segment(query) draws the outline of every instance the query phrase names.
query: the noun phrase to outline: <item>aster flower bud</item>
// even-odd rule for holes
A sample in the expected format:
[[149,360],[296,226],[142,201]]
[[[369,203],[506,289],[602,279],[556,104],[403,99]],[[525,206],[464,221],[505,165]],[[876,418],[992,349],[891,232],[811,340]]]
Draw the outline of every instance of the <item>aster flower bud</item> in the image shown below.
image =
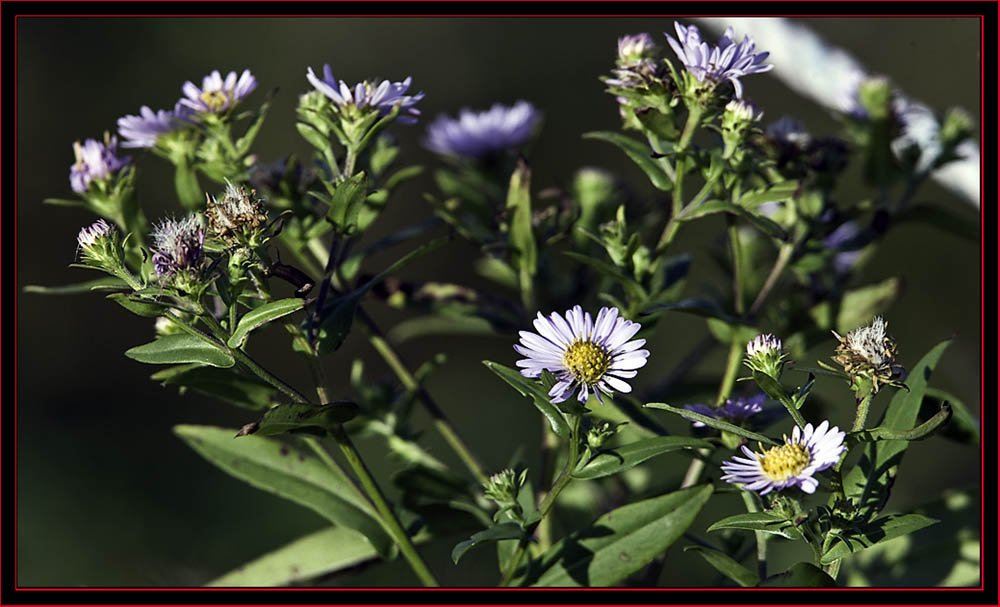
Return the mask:
[[485,496],[496,503],[502,509],[516,509],[518,505],[517,498],[520,490],[526,479],[527,470],[522,471],[519,476],[511,469],[505,469],[489,478],[487,482],[483,484]]
[[744,363],[751,369],[762,373],[777,381],[780,376],[787,355],[782,352],[782,341],[771,334],[763,334],[757,336],[747,344],[747,355]]
[[256,191],[252,189],[248,191],[245,186],[235,187],[228,179],[225,193],[221,200],[207,196],[206,217],[210,232],[230,245],[241,244],[252,246],[258,245],[267,219],[267,215],[263,202],[255,197]]
[[627,35],[618,39],[618,54],[616,64],[619,68],[625,68],[639,65],[654,58],[656,47],[655,43],[652,38],[648,33],[640,33],[633,35]]
[[752,126],[763,118],[763,112],[752,103],[743,99],[734,99],[727,104],[721,120],[721,126],[724,145],[723,158],[730,158],[742,143]]
[[90,225],[81,229],[77,238],[82,261],[86,265],[101,269],[113,269],[122,266],[122,249],[118,231],[102,219]]
[[601,421],[599,422],[594,422],[587,432],[586,439],[588,446],[592,449],[600,449],[606,442],[610,438],[619,432],[620,427],[628,422],[615,423],[608,421]]
[[[866,384],[870,382],[872,391],[878,392],[880,382],[884,384],[896,382],[903,370],[895,363],[897,348],[895,341],[887,334],[887,323],[880,317],[876,317],[869,326],[860,327],[849,332],[845,338],[833,331],[834,335],[840,342],[836,349],[836,356],[832,357],[834,361],[841,365],[846,373],[851,376],[852,384],[858,392],[866,391]],[[858,382],[859,378],[864,381]]]

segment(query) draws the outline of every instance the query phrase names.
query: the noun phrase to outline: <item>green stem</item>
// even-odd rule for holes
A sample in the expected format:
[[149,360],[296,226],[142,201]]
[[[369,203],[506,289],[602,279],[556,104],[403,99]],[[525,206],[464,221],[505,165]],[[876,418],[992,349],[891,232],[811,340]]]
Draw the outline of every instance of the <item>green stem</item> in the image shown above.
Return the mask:
[[557,497],[572,479],[572,473],[578,463],[579,453],[579,436],[580,416],[574,416],[570,426],[569,451],[565,466],[551,489],[542,500],[539,506],[540,520],[526,530],[524,535],[520,540],[500,583],[501,586],[507,586],[513,577],[526,551],[527,546],[533,533],[540,523],[548,514],[554,505]]
[[[550,425],[546,419],[542,418],[541,471],[539,482],[540,487],[550,486],[556,463],[556,458],[558,446],[558,438],[552,430]],[[551,544],[552,527],[550,519],[543,519],[539,522],[538,531],[538,538],[539,548],[544,552]],[[539,493],[539,499],[544,499],[546,493]]]
[[743,293],[741,275],[740,271],[743,265],[743,257],[739,239],[738,226],[735,217],[727,214],[726,219],[728,226],[729,238],[733,262],[733,287],[734,305],[737,315],[742,317],[745,311],[743,297]]
[[406,390],[416,395],[431,416],[434,424],[437,429],[480,484],[486,483],[488,478],[478,460],[462,440],[443,411],[429,393],[416,379],[381,333],[371,317],[359,306],[357,315],[367,324],[370,334],[369,341],[396,375]]
[[383,494],[361,458],[360,454],[341,425],[334,425],[330,431],[352,469],[355,473],[379,514],[386,530],[393,538],[414,572],[425,586],[432,587],[438,587],[438,583],[422,559],[393,511],[389,506]]
[[856,411],[856,416],[850,432],[857,432],[864,429],[874,392],[870,390],[858,403]]
[[671,216],[667,223],[655,249],[655,256],[663,253],[672,241],[680,225],[678,218],[683,208],[683,182],[688,166],[687,159],[683,152],[686,150],[701,120],[702,112],[700,108],[695,107],[694,109],[689,109],[689,115],[679,141],[675,146],[675,151],[677,155],[674,173],[674,184]]
[[730,396],[742,361],[744,348],[743,344],[734,341],[730,346],[729,352],[723,378],[717,395],[715,407],[721,407]]
[[787,265],[794,250],[794,244],[790,242],[782,245],[775,263],[761,290],[749,309],[748,317],[752,318],[759,312],[761,307]]
[[[757,554],[758,576],[762,582],[767,576],[767,534],[762,531],[754,531],[757,547]],[[748,513],[754,513],[760,511],[751,492],[745,490],[741,492],[741,496],[747,509]]]

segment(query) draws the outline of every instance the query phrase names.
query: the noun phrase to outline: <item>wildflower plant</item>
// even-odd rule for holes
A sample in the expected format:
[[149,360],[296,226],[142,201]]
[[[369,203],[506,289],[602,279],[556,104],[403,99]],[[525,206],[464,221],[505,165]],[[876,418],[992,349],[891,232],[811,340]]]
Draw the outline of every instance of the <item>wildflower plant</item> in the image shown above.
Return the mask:
[[[335,525],[337,557],[308,565],[317,577],[362,561],[405,560],[419,583],[434,587],[439,576],[424,559],[422,542],[448,542],[457,567],[466,551],[494,545],[499,586],[627,585],[676,543],[696,543],[684,557],[742,586],[768,585],[780,579],[800,585],[836,585],[841,564],[855,553],[938,522],[920,514],[882,514],[909,442],[972,419],[957,400],[928,410],[928,378],[949,342],[941,342],[922,357],[888,335],[889,305],[900,295],[898,278],[858,286],[859,270],[877,250],[887,221],[909,210],[910,188],[897,203],[887,197],[892,174],[917,184],[930,166],[941,166],[969,135],[968,117],[953,112],[934,124],[940,148],[891,162],[890,145],[911,147],[924,137],[912,119],[897,140],[884,136],[915,110],[897,104],[887,82],[868,83],[859,94],[865,112],[843,116],[851,146],[836,137],[815,137],[791,117],[762,126],[763,110],[750,101],[755,79],[772,68],[754,39],[729,30],[713,45],[694,26],[678,23],[659,46],[650,34],[625,35],[608,50],[609,72],[601,80],[618,105],[623,130],[586,133],[583,137],[618,147],[639,167],[657,196],[654,210],[640,213],[619,178],[604,170],[585,166],[563,187],[540,188],[530,160],[530,142],[542,133],[542,109],[528,101],[436,118],[423,133],[434,189],[424,195],[432,217],[375,242],[363,238],[420,166],[397,167],[397,129],[420,129],[422,92],[412,92],[413,79],[349,82],[335,78],[331,66],[304,69],[294,128],[312,148],[312,158],[264,161],[253,146],[272,100],[252,97],[259,83],[248,68],[184,83],[172,110],[142,109],[117,121],[123,147],[150,150],[175,166],[176,214],[148,223],[135,197],[136,171],[112,135],[75,145],[69,187],[98,219],[78,233],[78,265],[111,275],[99,286],[128,311],[150,319],[151,341],[124,352],[136,362],[160,366],[153,380],[238,405],[234,428],[177,425],[176,434],[224,472],[316,511]],[[519,455],[524,436],[510,437],[511,459],[486,462],[435,399],[425,381],[447,362],[444,353],[412,366],[398,352],[400,342],[439,334],[504,336],[514,351],[500,361],[487,360],[469,407],[491,407],[491,392],[507,388],[536,409],[544,428],[538,465]],[[676,346],[659,326],[686,317],[704,325],[710,344],[728,351],[717,385],[683,408],[660,401],[684,399],[660,354]],[[691,255],[675,249],[678,231],[709,218],[723,219],[721,245],[707,244],[732,281],[705,293],[690,279]],[[401,278],[401,270],[420,258],[459,240],[474,256],[450,258],[473,267],[488,287]],[[313,379],[310,391],[267,369],[247,347],[265,330],[284,337]],[[846,162],[856,155],[867,168],[866,180],[882,192],[880,202],[842,203],[833,194]],[[360,334],[395,374],[389,381],[372,377],[360,359],[346,361],[342,344]],[[767,560],[769,544],[804,542],[813,557],[782,573]],[[354,442],[359,436],[380,440],[395,472],[377,479]],[[579,509],[596,515],[593,524],[571,527],[565,515],[571,483],[588,487]],[[455,458],[431,451],[412,420],[422,408]],[[728,504],[735,493],[746,509],[704,526],[696,516],[709,501]],[[811,391],[819,380],[841,384],[839,401],[820,407]],[[409,314],[389,331],[369,312],[381,305]],[[324,363],[329,360],[349,370],[349,383],[328,383]],[[215,581],[223,585],[256,585],[241,568]],[[817,347],[836,363],[808,363]],[[878,423],[868,422],[876,398],[884,410]],[[386,249],[398,252],[390,263],[373,255]]]

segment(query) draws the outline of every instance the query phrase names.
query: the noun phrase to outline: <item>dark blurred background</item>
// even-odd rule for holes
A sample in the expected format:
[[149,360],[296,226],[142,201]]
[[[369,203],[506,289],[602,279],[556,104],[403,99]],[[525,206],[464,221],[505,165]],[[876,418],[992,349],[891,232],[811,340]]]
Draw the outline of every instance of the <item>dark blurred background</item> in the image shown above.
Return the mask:
[[[579,166],[602,166],[630,180],[639,196],[655,203],[656,193],[622,153],[602,142],[580,140],[583,131],[619,129],[616,105],[596,78],[612,67],[618,35],[673,30],[672,19],[606,18],[266,18],[20,18],[17,22],[17,322],[18,346],[17,583],[22,586],[197,586],[327,523],[316,514],[234,480],[189,450],[170,430],[177,423],[213,424],[237,428],[254,415],[194,394],[182,396],[147,380],[157,368],[124,358],[123,351],[153,338],[153,322],[130,314],[97,294],[62,297],[22,293],[24,284],[62,285],[97,278],[92,272],[66,267],[74,260],[76,232],[94,218],[85,211],[42,205],[44,197],[72,197],[68,181],[72,142],[115,129],[115,119],[145,106],[171,108],[185,79],[197,82],[211,70],[253,70],[260,87],[246,103],[255,107],[270,89],[280,89],[254,150],[265,161],[310,150],[293,129],[296,96],[308,89],[304,69],[330,63],[337,77],[352,82],[375,75],[396,80],[412,74],[414,89],[425,91],[420,125],[393,127],[404,148],[402,164],[437,162],[418,145],[425,126],[436,114],[527,98],[546,115],[541,137],[531,152],[535,188],[566,186]],[[907,291],[886,315],[907,367],[941,339],[956,335],[932,383],[957,395],[978,414],[980,398],[980,257],[978,245],[924,226],[911,224],[893,230],[857,284],[903,276]],[[979,24],[977,19],[891,19],[803,19],[831,43],[849,50],[871,71],[888,75],[908,95],[938,110],[957,105],[979,117]],[[491,469],[503,467],[516,446],[524,445],[529,468],[537,465],[539,421],[535,410],[478,363],[485,357],[513,365],[510,339],[423,338],[403,345],[403,356],[414,362],[444,351],[450,360],[430,381],[429,388]],[[951,488],[979,482],[978,449],[935,438],[912,445],[889,508],[904,511]],[[745,78],[746,95],[766,110],[765,123],[788,113],[804,121],[813,134],[838,134],[838,124],[827,112],[786,89],[771,73]],[[706,332],[704,322],[679,314],[666,317],[650,340],[651,359],[636,380],[640,390],[657,382]],[[457,538],[446,538],[422,548],[441,582],[458,586],[496,583],[494,550],[473,550],[458,568],[447,557]],[[137,152],[139,198],[150,220],[179,211],[166,161]],[[404,186],[367,237],[376,238],[431,214],[421,194],[434,188],[427,175]],[[307,372],[287,352],[287,338],[277,330],[253,338],[251,351],[290,382],[307,387]],[[408,278],[467,279],[467,250],[456,244],[420,261],[405,272]],[[389,372],[356,334],[325,362],[332,386],[346,386],[349,361],[360,356],[377,377]],[[673,548],[661,585],[713,584],[717,579],[708,566]],[[343,585],[416,584],[403,559],[331,581]],[[979,210],[930,182],[917,198],[975,217]],[[682,231],[674,247],[701,253],[723,224]],[[668,454],[648,467],[659,476],[680,480],[688,460]],[[694,295],[719,278],[696,256],[687,292]],[[396,465],[383,460],[380,443],[361,444],[382,483]],[[718,498],[695,526],[741,508],[735,497]],[[710,380],[722,370],[724,353],[720,347],[694,371]],[[846,201],[866,197],[852,165],[840,195]],[[849,403],[844,386],[820,382],[824,402]],[[431,429],[424,442],[438,457],[454,461],[446,446]],[[822,411],[840,425],[850,424],[853,409],[846,405]],[[388,326],[399,316],[374,303],[372,312]],[[811,358],[829,358],[833,340]],[[399,251],[371,260],[375,269]]]

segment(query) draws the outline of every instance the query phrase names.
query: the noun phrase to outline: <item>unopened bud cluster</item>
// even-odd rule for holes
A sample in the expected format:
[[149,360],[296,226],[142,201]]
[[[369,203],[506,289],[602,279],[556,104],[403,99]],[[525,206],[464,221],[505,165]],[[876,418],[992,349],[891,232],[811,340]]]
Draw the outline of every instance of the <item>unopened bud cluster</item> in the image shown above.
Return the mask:
[[517,475],[514,470],[507,468],[496,474],[492,475],[484,485],[484,492],[486,497],[496,503],[502,509],[511,509],[516,507],[519,490],[523,485],[526,479],[527,470],[522,471],[520,475]]

